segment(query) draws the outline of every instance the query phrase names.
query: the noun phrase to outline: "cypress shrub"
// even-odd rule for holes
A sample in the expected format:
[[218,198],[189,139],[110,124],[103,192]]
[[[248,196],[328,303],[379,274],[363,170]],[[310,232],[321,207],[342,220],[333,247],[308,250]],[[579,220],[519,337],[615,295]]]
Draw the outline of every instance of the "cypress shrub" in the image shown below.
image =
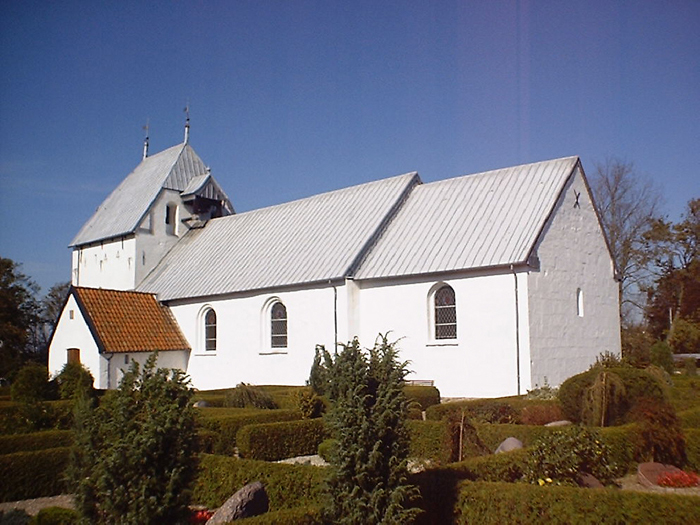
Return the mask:
[[308,465],[291,465],[205,454],[201,458],[198,474],[194,486],[192,499],[194,503],[213,508],[221,506],[235,492],[250,482],[259,481],[264,485],[270,501],[270,510],[274,511],[308,505],[321,505],[322,487],[328,470]]
[[685,525],[700,522],[700,507],[696,498],[669,494],[651,494],[607,489],[603,490],[586,490],[572,487],[552,486],[541,487],[536,485],[462,481],[456,485],[456,502],[450,522],[461,524],[471,523],[490,524],[516,523],[524,525],[587,523],[613,524],[632,523],[657,523]]
[[57,495],[66,492],[66,486],[64,475],[69,462],[71,448],[67,447],[60,447],[34,451],[18,452],[0,456],[0,501],[12,501]]
[[40,450],[52,448],[72,446],[74,439],[73,432],[68,430],[50,430],[34,433],[0,436],[0,455],[18,452]]
[[238,430],[236,441],[242,458],[272,461],[298,456],[316,454],[319,445],[329,434],[321,418],[294,421],[247,425]]

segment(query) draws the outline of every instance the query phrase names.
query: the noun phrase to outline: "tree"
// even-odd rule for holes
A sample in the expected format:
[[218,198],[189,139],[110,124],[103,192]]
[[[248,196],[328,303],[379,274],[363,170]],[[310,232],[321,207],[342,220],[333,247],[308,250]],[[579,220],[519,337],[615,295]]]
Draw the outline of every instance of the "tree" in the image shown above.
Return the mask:
[[60,282],[53,285],[49,290],[41,302],[43,319],[52,329],[55,328],[58,318],[71,286],[71,282]]
[[191,484],[196,473],[196,442],[195,415],[191,403],[193,393],[188,380],[180,370],[156,369],[156,354],[152,354],[142,370],[135,361],[120,383],[118,390],[106,393],[98,407],[94,406],[95,401],[85,397],[79,400],[75,415],[75,447],[69,472],[76,495],[76,504],[86,522],[98,524],[143,524],[182,523],[187,521]]
[[659,273],[654,285],[648,289],[647,316],[650,331],[657,339],[666,338],[676,352],[689,353],[700,351],[698,347],[700,332],[700,199],[692,199],[688,203],[681,221],[675,224],[662,220],[656,221],[654,227],[646,236],[649,243],[656,248],[656,264],[659,269]]
[[596,165],[596,171],[591,180],[591,187],[599,212],[603,229],[607,237],[620,281],[620,307],[622,323],[632,323],[644,307],[644,290],[651,283],[654,258],[653,248],[645,241],[645,236],[659,217],[659,210],[661,203],[661,194],[651,180],[640,175],[631,162],[625,162],[615,158],[610,158]]
[[409,438],[405,424],[407,405],[402,383],[407,372],[405,363],[399,363],[396,348],[383,335],[365,356],[356,338],[332,358],[326,352],[323,361],[330,364],[328,394],[334,406],[328,419],[338,445],[331,462],[331,472],[327,487],[328,494],[327,519],[333,523],[360,524],[397,524],[411,523],[420,512],[412,506],[418,495],[417,488],[407,483],[407,462]]
[[20,271],[20,265],[10,259],[0,257],[0,377],[7,377],[13,375],[21,366],[31,354],[31,349],[36,347],[32,328],[36,326],[39,316],[39,305],[36,298],[39,288],[34,282]]

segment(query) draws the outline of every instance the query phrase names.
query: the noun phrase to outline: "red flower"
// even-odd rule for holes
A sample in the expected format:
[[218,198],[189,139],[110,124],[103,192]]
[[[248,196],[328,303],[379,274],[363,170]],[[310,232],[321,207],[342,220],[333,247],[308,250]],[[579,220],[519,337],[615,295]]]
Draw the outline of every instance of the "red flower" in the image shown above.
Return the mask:
[[683,488],[694,487],[700,485],[700,478],[697,473],[681,471],[677,472],[667,473],[660,476],[657,482],[659,486],[673,488]]

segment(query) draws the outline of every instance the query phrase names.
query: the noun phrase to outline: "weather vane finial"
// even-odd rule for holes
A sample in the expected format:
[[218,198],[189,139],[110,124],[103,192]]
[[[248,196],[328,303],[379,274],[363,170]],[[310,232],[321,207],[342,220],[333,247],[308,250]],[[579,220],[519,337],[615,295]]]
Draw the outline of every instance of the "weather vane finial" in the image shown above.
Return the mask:
[[189,101],[184,109],[185,115],[186,113],[185,135],[184,140],[185,144],[187,144],[189,140],[190,119],[189,112]]
[[142,159],[144,160],[146,159],[148,155],[149,139],[149,123],[150,119],[147,119],[147,122],[145,126],[143,126],[143,130],[145,131],[145,134],[143,150],[143,155]]

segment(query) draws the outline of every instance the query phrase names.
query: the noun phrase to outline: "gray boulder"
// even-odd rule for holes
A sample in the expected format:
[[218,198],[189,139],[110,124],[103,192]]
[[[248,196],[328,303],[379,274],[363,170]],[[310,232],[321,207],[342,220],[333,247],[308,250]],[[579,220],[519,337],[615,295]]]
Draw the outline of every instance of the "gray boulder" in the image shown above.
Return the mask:
[[209,407],[209,403],[207,401],[203,400],[199,400],[193,404],[193,407],[198,408]]
[[495,452],[495,454],[506,452],[523,448],[523,443],[518,439],[514,437],[508,437],[499,445]]
[[256,481],[245,486],[237,492],[222,505],[207,522],[207,525],[212,524],[224,524],[231,521],[255,516],[266,513],[269,508],[269,500],[263,485],[260,481]]

